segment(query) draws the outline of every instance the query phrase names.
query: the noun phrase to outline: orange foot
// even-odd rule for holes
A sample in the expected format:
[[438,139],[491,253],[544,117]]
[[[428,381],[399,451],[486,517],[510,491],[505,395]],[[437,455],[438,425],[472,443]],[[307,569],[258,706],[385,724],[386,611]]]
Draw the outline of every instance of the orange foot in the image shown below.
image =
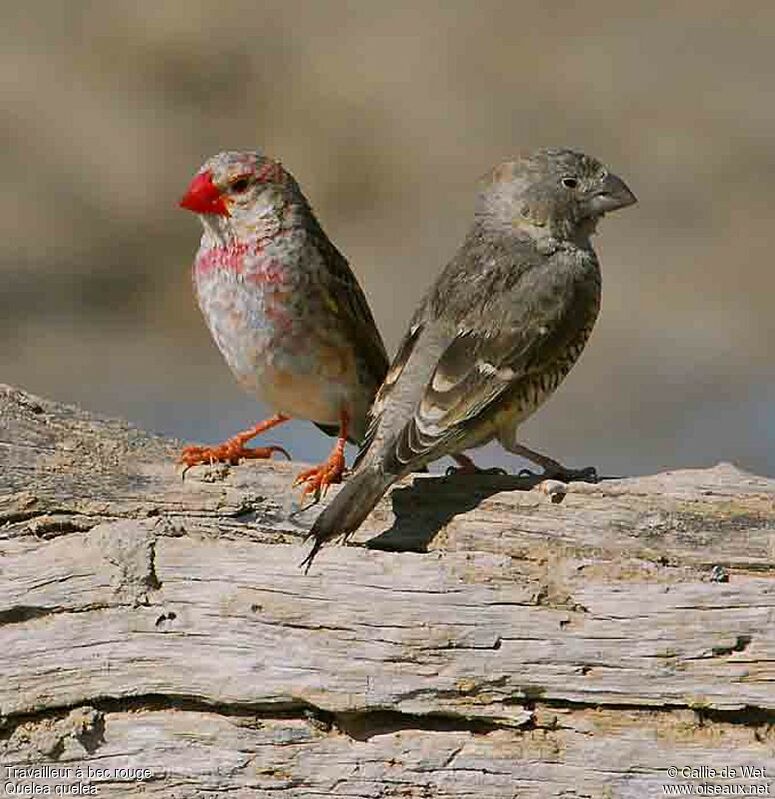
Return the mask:
[[330,484],[341,482],[345,467],[344,449],[348,434],[349,418],[346,412],[342,412],[341,417],[340,435],[331,453],[325,462],[315,467],[305,470],[298,474],[294,482],[294,486],[304,484],[302,491],[302,499],[310,494],[314,494],[315,500],[319,500],[322,492],[324,496]]
[[212,446],[202,446],[194,445],[185,447],[180,454],[179,461],[189,468],[195,465],[222,462],[237,465],[241,460],[254,459],[269,459],[274,452],[280,452],[290,460],[290,456],[286,450],[279,446],[248,448],[244,446],[251,438],[285,421],[290,418],[279,413],[273,417],[256,425],[249,430],[240,433],[218,445]]
[[321,494],[325,495],[329,485],[340,482],[345,468],[345,461],[343,452],[335,449],[324,463],[310,469],[305,470],[299,473],[294,482],[294,487],[303,483],[302,498],[309,494],[313,494],[317,500]]

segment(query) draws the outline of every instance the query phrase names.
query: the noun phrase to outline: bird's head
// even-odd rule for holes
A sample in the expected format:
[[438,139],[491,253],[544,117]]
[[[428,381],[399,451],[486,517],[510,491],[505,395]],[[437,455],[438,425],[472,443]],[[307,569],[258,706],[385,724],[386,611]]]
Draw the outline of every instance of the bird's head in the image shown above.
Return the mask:
[[522,230],[532,236],[549,236],[560,239],[584,238],[594,231],[596,223],[604,214],[634,204],[636,198],[621,178],[610,172],[601,162],[585,154],[565,149],[543,149],[497,166],[485,179],[477,208],[478,215],[502,225]]
[[276,218],[286,203],[289,191],[293,191],[294,181],[279,162],[270,159],[255,151],[237,152],[231,151],[217,154],[206,161],[191,181],[186,192],[179,202],[180,206],[199,215],[206,229],[220,230],[227,229],[237,232],[248,232],[261,226],[261,221]]

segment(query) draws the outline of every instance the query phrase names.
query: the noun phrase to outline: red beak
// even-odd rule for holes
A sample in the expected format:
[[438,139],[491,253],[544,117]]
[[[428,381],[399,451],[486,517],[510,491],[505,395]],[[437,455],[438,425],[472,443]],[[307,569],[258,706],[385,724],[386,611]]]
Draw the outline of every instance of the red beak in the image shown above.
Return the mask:
[[220,192],[212,182],[212,177],[209,170],[196,175],[191,182],[186,193],[179,203],[180,207],[187,209],[199,214],[210,214],[228,216],[229,212],[225,202]]

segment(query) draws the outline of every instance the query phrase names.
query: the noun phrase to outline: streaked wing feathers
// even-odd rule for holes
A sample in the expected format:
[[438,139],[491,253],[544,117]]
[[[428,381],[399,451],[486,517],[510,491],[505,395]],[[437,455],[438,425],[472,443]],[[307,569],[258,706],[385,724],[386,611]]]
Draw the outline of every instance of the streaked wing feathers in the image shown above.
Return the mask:
[[325,236],[319,243],[327,267],[325,275],[327,283],[323,288],[331,308],[348,328],[353,341],[364,357],[375,386],[380,386],[387,371],[389,364],[385,347],[364,294],[345,258]]
[[590,304],[574,301],[572,290],[568,295],[559,294],[553,301],[533,304],[514,324],[500,331],[463,329],[452,340],[441,355],[417,404],[413,415],[394,440],[394,444],[385,454],[386,469],[393,472],[403,472],[413,464],[433,460],[456,449],[462,443],[470,440],[478,426],[483,430],[494,420],[487,418],[501,400],[520,392],[520,385],[539,378],[542,372],[566,356],[574,341],[584,336],[594,317],[590,319]]

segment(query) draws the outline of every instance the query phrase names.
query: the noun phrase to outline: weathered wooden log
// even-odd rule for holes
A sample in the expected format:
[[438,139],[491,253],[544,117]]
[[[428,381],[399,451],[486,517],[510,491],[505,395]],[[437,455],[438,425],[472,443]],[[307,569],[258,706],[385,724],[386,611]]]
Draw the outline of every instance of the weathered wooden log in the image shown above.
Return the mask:
[[[665,795],[664,784],[768,785],[767,776],[740,775],[743,766],[775,771],[775,481],[746,473],[730,465],[570,486],[567,494],[550,497],[514,477],[417,476],[398,485],[372,514],[351,545],[325,547],[308,576],[298,568],[307,548],[301,541],[317,509],[299,512],[290,482],[299,464],[253,463],[192,469],[183,480],[174,462],[178,443],[4,386],[0,392],[0,785],[9,796],[35,786],[101,796],[442,797],[640,797]],[[737,775],[717,776],[723,766],[737,768]]]

